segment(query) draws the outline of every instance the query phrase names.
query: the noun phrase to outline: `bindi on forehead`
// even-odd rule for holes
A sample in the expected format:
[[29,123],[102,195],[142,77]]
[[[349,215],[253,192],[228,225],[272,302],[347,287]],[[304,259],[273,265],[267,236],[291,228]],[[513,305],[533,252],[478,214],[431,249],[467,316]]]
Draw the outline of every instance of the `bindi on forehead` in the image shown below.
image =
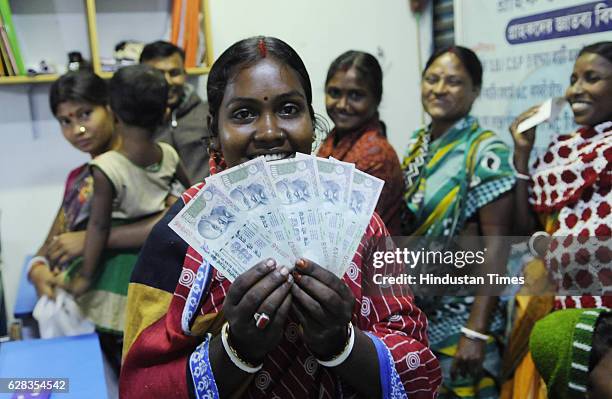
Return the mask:
[[301,97],[305,97],[299,77],[296,71],[272,58],[268,58],[259,60],[254,64],[240,70],[232,77],[228,81],[224,94],[223,103],[227,105],[233,103],[236,98],[244,99],[248,99],[262,103],[274,102],[278,97],[285,97],[290,93],[299,93]]
[[59,117],[71,118],[75,118],[84,111],[83,107],[79,105],[75,106],[60,104],[56,116]]

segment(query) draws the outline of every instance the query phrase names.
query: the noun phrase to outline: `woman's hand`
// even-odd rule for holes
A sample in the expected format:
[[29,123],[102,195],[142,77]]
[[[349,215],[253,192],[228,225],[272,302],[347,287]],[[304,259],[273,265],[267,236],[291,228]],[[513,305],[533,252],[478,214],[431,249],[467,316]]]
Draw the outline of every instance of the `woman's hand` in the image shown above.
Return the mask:
[[34,265],[31,270],[29,276],[30,280],[33,284],[39,297],[45,295],[52,299],[55,299],[56,273],[53,273],[49,267],[45,264],[41,264],[37,265]]
[[[230,287],[223,305],[225,315],[230,327],[230,343],[242,358],[252,364],[260,364],[268,353],[277,346],[281,338],[291,305],[291,299],[290,290],[294,280],[287,267],[277,265],[274,260],[269,259],[259,263],[254,267],[237,277]],[[254,317],[256,313],[264,313],[269,317],[269,321],[262,328],[258,328]]]
[[514,142],[515,157],[518,155],[528,158],[534,145],[536,126],[521,133],[517,132],[518,125],[522,122],[535,114],[538,110],[540,106],[538,105],[528,109],[517,117],[510,126],[509,129]]
[[55,274],[54,277],[54,282],[53,282],[56,288],[61,288],[67,291],[69,290],[69,284],[67,281],[67,277],[68,273],[65,270],[63,271]]
[[92,285],[92,281],[90,277],[77,273],[70,281],[66,286],[66,288],[75,298],[79,297],[85,293],[90,289]]
[[347,325],[352,318],[352,314],[355,303],[355,299],[351,291],[345,283],[333,274],[313,262],[301,259],[296,262],[296,268],[293,275],[295,282],[291,288],[294,301],[292,308],[302,327],[304,341],[313,354],[320,360],[327,360],[342,352],[348,338],[348,332]]
[[485,355],[486,342],[482,340],[477,340],[462,336],[459,341],[451,369],[451,378],[456,379],[457,377],[472,378],[477,382],[480,378],[483,371],[482,367]]
[[47,250],[47,257],[52,265],[62,265],[84,254],[86,231],[82,231],[68,232],[53,237]]

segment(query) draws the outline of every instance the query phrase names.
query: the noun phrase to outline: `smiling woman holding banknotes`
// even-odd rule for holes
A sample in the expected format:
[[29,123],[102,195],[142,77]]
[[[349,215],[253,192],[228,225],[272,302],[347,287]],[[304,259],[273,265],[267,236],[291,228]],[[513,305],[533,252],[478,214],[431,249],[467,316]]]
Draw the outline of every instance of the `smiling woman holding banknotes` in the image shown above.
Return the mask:
[[[537,157],[531,168],[528,163],[535,139],[535,127],[523,133],[516,132],[518,124],[533,114],[537,108],[532,108],[518,117],[510,128],[515,143],[514,160],[520,182],[517,186],[516,207],[520,222],[517,226],[523,234],[528,235],[540,230],[557,237],[580,236],[587,238],[609,239],[611,234],[610,192],[612,168],[612,42],[601,42],[584,47],[580,52],[575,64],[565,96],[571,107],[576,123],[583,126],[574,133],[554,136],[545,153]],[[559,266],[548,265],[566,280],[563,286],[578,286],[584,289],[584,296],[578,299],[567,296],[557,296],[554,308],[612,307],[612,296],[600,296],[612,290],[610,269],[603,268],[601,276],[593,276],[591,284],[586,284],[574,275],[577,262],[566,262],[559,258],[563,255],[551,248],[551,252]],[[595,252],[592,261],[600,259]],[[603,283],[602,289],[593,288]],[[580,247],[570,247],[574,252]]]
[[[262,260],[231,283],[174,233],[167,225],[206,185],[202,183],[190,188],[155,228],[143,249],[129,288],[127,324],[120,389],[122,398],[172,397],[177,398],[284,398],[337,397],[433,398],[440,380],[438,362],[427,346],[426,320],[409,294],[393,297],[367,296],[364,290],[372,279],[371,252],[388,233],[378,215],[374,214],[348,272],[341,279],[312,261],[299,259],[295,265],[278,264],[274,259]],[[310,153],[315,127],[310,79],[301,59],[286,43],[271,37],[255,37],[235,43],[220,56],[211,69],[207,87],[210,110],[209,126],[215,138],[211,150],[211,174],[239,165],[259,156],[269,161],[293,157],[297,152]]]
[[[534,146],[536,127],[518,133],[518,125],[537,111],[537,107],[527,110],[514,121],[510,129],[515,144],[514,159],[518,180],[515,199],[516,229],[522,235],[532,235],[532,247],[546,248],[545,263],[537,259],[525,266],[529,270],[546,270],[565,288],[574,291],[569,293],[559,292],[555,299],[542,296],[516,297],[517,318],[509,342],[511,350],[506,354],[506,373],[514,378],[505,384],[503,398],[522,398],[539,389],[544,391],[527,346],[527,338],[535,322],[552,310],[571,308],[612,308],[612,270],[610,266],[610,241],[612,220],[610,188],[612,183],[612,42],[608,41],[585,46],[578,54],[565,95],[573,113],[575,122],[582,126],[573,133],[554,135],[545,152],[529,161]],[[559,396],[557,389],[564,388],[559,386],[547,388]],[[541,393],[530,397],[544,398],[545,394]]]

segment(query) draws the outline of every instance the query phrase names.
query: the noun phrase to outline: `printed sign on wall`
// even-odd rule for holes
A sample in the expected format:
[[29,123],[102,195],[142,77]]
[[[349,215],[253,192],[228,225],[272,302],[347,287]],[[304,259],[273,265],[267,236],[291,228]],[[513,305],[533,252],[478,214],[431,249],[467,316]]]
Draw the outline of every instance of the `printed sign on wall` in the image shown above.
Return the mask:
[[[511,144],[508,127],[519,114],[530,107],[544,102],[551,98],[564,96],[576,57],[582,47],[599,41],[612,40],[612,1],[540,0],[455,0],[455,21],[456,43],[475,50],[481,60],[484,72],[481,96],[474,106],[473,113],[484,127],[494,130]],[[536,142],[536,151],[543,151],[551,135],[569,132],[575,128],[570,108],[566,105],[556,118],[539,126]]]

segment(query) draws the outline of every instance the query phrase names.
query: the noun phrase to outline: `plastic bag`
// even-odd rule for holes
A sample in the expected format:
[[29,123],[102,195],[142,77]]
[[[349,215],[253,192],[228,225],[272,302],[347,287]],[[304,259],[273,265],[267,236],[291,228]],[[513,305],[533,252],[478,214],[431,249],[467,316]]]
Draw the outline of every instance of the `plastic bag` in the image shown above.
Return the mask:
[[61,289],[56,289],[56,300],[50,299],[47,295],[40,297],[33,311],[33,317],[37,320],[41,338],[48,338],[86,334],[94,332],[95,328],[94,324],[82,315],[78,305],[70,294]]

